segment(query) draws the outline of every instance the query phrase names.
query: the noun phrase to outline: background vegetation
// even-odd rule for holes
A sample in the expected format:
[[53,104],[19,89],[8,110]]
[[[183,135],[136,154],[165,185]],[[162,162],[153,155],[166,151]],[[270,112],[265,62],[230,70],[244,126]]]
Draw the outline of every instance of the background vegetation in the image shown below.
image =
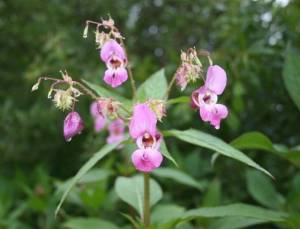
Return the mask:
[[[252,228],[299,228],[300,192],[300,128],[299,121],[300,96],[299,63],[300,33],[300,2],[296,0],[286,1],[227,1],[151,0],[139,1],[135,0],[123,1],[98,0],[82,1],[1,0],[0,5],[0,42],[1,46],[0,65],[0,157],[0,228],[59,228],[63,226],[71,228],[88,228],[73,220],[80,217],[101,219],[114,222],[119,228],[130,224],[119,212],[126,212],[135,215],[135,211],[119,200],[114,190],[115,177],[135,173],[130,163],[124,163],[130,152],[130,147],[114,153],[99,164],[89,180],[78,185],[72,192],[57,219],[53,215],[65,180],[73,176],[85,161],[104,144],[107,133],[94,134],[92,119],[89,114],[90,99],[83,99],[78,109],[86,122],[86,130],[68,144],[63,140],[62,125],[65,114],[56,110],[47,96],[47,86],[43,85],[35,94],[31,93],[31,87],[40,75],[59,76],[59,70],[66,69],[74,78],[87,80],[103,86],[102,78],[104,67],[94,46],[93,35],[86,40],[81,38],[86,19],[98,20],[110,13],[126,38],[125,42],[133,65],[134,78],[140,83],[160,68],[165,67],[167,79],[171,78],[179,62],[179,51],[192,46],[210,51],[215,62],[228,71],[229,86],[221,100],[230,107],[230,116],[223,124],[221,130],[217,131],[199,120],[198,114],[189,109],[187,104],[178,104],[169,111],[169,117],[160,125],[164,129],[187,129],[191,127],[210,133],[230,142],[245,133],[250,133],[232,143],[273,174],[277,180],[272,180],[238,162],[221,157],[211,164],[211,152],[171,139],[167,141],[169,150],[179,164],[179,170],[192,177],[194,185],[181,183],[184,179],[166,179],[167,175],[154,175],[164,193],[156,212],[167,206],[168,211],[178,214],[185,209],[214,206],[242,202],[288,213],[289,219],[288,224],[272,223],[252,226]],[[258,223],[241,218],[215,219],[198,218],[190,224],[183,224],[181,228],[225,228],[227,222],[229,228],[237,228]],[[124,87],[117,90],[126,97],[131,86],[127,82]],[[188,95],[199,85],[192,85],[183,94]],[[182,95],[178,89],[173,89],[172,98]],[[162,167],[175,169],[173,165],[166,161]],[[165,220],[154,215],[153,219],[158,223]]]

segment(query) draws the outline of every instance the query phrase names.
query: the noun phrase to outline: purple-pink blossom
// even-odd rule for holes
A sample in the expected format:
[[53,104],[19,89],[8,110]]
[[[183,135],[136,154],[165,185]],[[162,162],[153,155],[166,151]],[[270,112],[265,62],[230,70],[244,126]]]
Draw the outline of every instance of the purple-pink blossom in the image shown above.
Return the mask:
[[118,143],[125,139],[124,138],[125,125],[123,120],[121,119],[117,119],[110,123],[108,127],[109,135],[107,139],[107,143],[111,144],[114,143]]
[[156,128],[157,120],[155,113],[151,110],[147,104],[138,104],[134,106],[133,115],[129,124],[129,132],[132,138],[136,140],[136,143],[139,149],[133,152],[132,157],[132,161],[136,169],[142,172],[149,172],[159,167],[163,159],[163,157],[159,150],[160,146],[160,143],[162,139],[162,134],[158,133]]
[[228,110],[226,106],[222,104],[217,103],[218,99],[218,95],[222,94],[226,86],[227,80],[227,76],[225,71],[221,67],[217,65],[212,65],[208,69],[204,86],[203,86],[196,90],[192,94],[192,107],[196,107],[199,108],[200,117],[203,121],[208,122],[212,125],[217,129],[221,128],[220,127],[221,120],[226,118],[228,115]]
[[71,141],[71,140],[75,135],[80,134],[84,127],[83,121],[80,116],[78,112],[72,111],[74,112],[70,112],[66,117],[64,121],[63,131],[64,133],[64,137],[66,141]]
[[104,78],[103,78],[106,83],[110,85],[114,88],[119,86],[125,82],[128,78],[128,74],[126,68],[127,63],[127,59],[125,51],[123,47],[116,41],[112,39],[111,39],[104,43],[104,44],[101,50],[100,55],[101,59],[106,63],[107,68],[104,74]]

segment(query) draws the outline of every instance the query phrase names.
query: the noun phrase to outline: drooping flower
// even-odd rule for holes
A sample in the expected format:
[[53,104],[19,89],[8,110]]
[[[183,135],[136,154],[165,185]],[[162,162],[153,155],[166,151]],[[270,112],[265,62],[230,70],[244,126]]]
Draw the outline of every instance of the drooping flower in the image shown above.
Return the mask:
[[63,130],[64,132],[64,137],[66,141],[71,141],[71,140],[75,135],[80,134],[84,127],[83,121],[80,116],[78,112],[72,111],[74,112],[70,112],[66,117],[64,121],[64,126]]
[[157,133],[153,136],[147,133],[142,136],[140,136],[137,140],[137,144],[139,148],[135,151],[133,153],[131,157],[134,165],[136,169],[142,172],[150,172],[159,167],[163,161],[163,157],[159,150],[161,139],[162,141],[162,135],[159,133]]
[[204,86],[203,86],[196,90],[192,94],[192,107],[196,107],[199,108],[200,117],[203,121],[208,122],[212,125],[217,129],[219,129],[221,120],[226,118],[228,115],[228,110],[226,106],[221,104],[217,103],[218,99],[218,95],[222,94],[226,86],[227,80],[226,72],[218,65],[212,65],[208,69]]
[[121,119],[116,119],[116,120],[110,123],[108,127],[109,135],[107,139],[107,143],[111,144],[113,143],[117,143],[121,142],[124,138],[124,132],[125,128],[124,121]]
[[125,51],[121,45],[116,41],[112,39],[111,39],[107,41],[106,41],[103,46],[101,50],[100,55],[101,59],[106,63],[107,69],[105,72],[104,77],[104,81],[108,84],[112,86],[114,88],[119,86],[125,82],[128,78],[128,76],[126,68],[127,63],[127,59]]
[[137,139],[138,137],[142,136],[146,133],[150,134],[150,135],[154,136],[156,132],[156,127],[157,119],[155,113],[145,104],[138,104],[134,106],[133,113],[131,120],[129,124],[129,132],[130,134],[133,139]]

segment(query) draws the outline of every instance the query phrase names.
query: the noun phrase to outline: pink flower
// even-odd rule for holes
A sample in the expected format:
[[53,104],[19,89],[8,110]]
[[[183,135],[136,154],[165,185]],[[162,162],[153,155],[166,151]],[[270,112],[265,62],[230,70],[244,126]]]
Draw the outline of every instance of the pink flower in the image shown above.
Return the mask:
[[151,135],[154,136],[156,132],[156,127],[157,119],[155,113],[145,104],[137,104],[136,106],[135,104],[133,111],[133,115],[129,124],[129,132],[132,138],[135,139],[139,137],[145,135],[143,134],[147,133]]
[[98,115],[98,116],[94,118],[94,129],[96,133],[97,131],[97,133],[101,131],[105,126],[106,122],[106,118],[104,116],[100,115]]
[[222,94],[226,86],[227,80],[226,72],[218,65],[213,65],[208,68],[206,79],[204,86],[203,86],[196,90],[192,94],[192,101],[191,106],[199,108],[200,117],[203,121],[208,122],[212,125],[217,129],[219,129],[221,120],[226,118],[228,115],[228,110],[226,106],[221,104],[217,103],[218,99],[218,95]]
[[140,136],[137,140],[137,144],[139,148],[135,151],[133,153],[131,157],[134,165],[136,169],[142,172],[150,172],[159,167],[161,164],[163,160],[163,156],[162,155],[159,151],[160,143],[162,139],[162,135],[160,133],[156,133],[153,137],[147,133],[142,136]]
[[103,106],[101,102],[102,101],[95,101],[91,104],[90,108],[90,112],[94,119],[94,126],[95,132],[99,132],[105,127],[106,119],[103,113]]
[[119,43],[114,40],[111,39],[106,42],[105,43],[102,48],[100,54],[101,59],[106,63],[107,69],[105,72],[104,77],[104,81],[108,84],[112,86],[114,88],[119,86],[125,82],[128,78],[128,76],[126,68],[127,62],[127,58],[125,52],[123,48]]
[[124,138],[124,134],[125,126],[123,120],[119,119],[116,120],[110,123],[108,127],[109,135],[107,139],[107,143],[109,143],[109,144],[121,142]]
[[65,140],[67,141],[71,141],[71,140],[75,135],[80,134],[84,127],[83,122],[78,112],[72,111],[74,112],[70,112],[66,117],[64,121],[64,128],[63,128]]

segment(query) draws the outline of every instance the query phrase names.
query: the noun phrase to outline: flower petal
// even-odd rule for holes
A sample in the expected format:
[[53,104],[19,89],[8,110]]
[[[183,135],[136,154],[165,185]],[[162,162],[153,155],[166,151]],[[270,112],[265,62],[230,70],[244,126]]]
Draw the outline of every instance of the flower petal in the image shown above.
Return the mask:
[[208,68],[206,77],[205,86],[207,88],[212,91],[218,95],[222,94],[226,86],[227,80],[227,76],[225,71],[224,70],[224,69],[217,65],[213,65]]
[[160,152],[156,150],[152,149],[139,149],[135,151],[134,151],[131,157],[133,163],[136,169],[142,172],[150,172],[159,167],[163,159],[163,158]]
[[226,106],[221,104],[216,104],[213,107],[212,111],[211,109],[211,117],[210,121],[211,125],[212,125],[217,129],[219,129],[220,128],[220,124],[221,120],[226,118],[228,115],[228,110]]
[[206,122],[211,120],[211,114],[212,106],[210,105],[203,105],[202,107],[201,105],[199,111],[201,119]]
[[135,139],[139,137],[144,135],[144,133],[147,133],[151,135],[151,136],[155,136],[156,132],[156,127],[157,119],[155,113],[145,104],[138,104],[134,106],[133,115],[129,124],[129,130],[131,137]]
[[128,78],[127,70],[124,68],[119,68],[115,69],[109,68],[105,71],[104,77],[105,78],[103,78],[106,83],[110,85],[114,88],[119,86],[125,82]]
[[113,56],[111,55],[115,55],[117,56],[126,62],[126,56],[125,52],[123,48],[119,43],[114,40],[110,39],[112,40],[108,40],[103,46],[100,53],[100,58],[101,56],[102,61],[107,62]]
[[95,117],[94,122],[94,126],[95,132],[99,132],[104,128],[106,121],[106,119],[101,115],[97,115],[99,116]]

